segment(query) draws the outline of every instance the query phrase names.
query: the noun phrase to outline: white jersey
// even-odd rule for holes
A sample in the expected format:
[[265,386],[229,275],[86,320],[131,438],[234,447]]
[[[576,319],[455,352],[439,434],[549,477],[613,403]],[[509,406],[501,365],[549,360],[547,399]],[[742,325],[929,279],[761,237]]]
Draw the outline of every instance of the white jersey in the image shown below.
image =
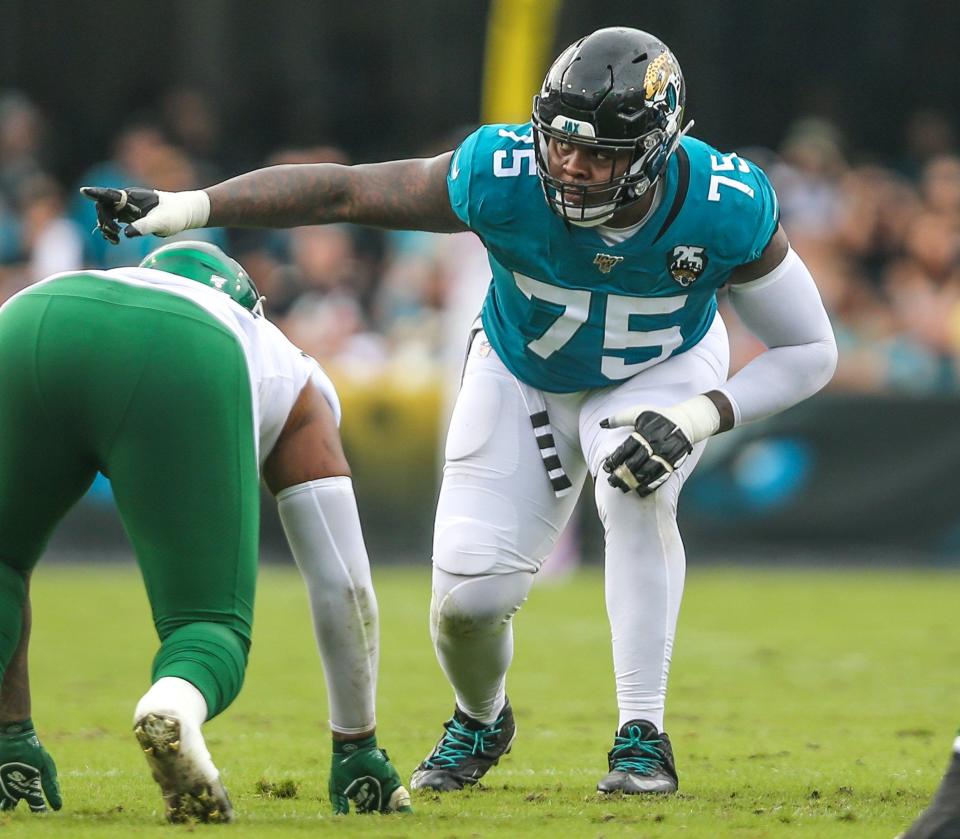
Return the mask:
[[[340,403],[333,384],[315,360],[301,351],[287,339],[279,329],[264,317],[255,315],[235,302],[226,294],[196,281],[158,270],[132,267],[102,271],[86,270],[82,273],[132,285],[151,288],[177,295],[194,303],[215,317],[233,332],[243,348],[251,381],[258,459],[261,467],[274,446],[303,387],[310,379],[319,388],[332,409],[338,424],[341,416]],[[42,281],[48,282],[65,275],[59,274]]]

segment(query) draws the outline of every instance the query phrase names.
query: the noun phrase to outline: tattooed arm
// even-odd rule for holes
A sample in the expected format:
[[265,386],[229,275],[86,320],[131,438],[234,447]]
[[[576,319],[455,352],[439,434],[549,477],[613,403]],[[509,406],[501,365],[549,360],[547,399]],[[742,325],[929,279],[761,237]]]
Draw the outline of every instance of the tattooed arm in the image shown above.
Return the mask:
[[209,226],[242,227],[285,227],[336,222],[347,222],[385,228],[447,232],[467,230],[451,209],[446,186],[446,175],[452,152],[436,157],[351,166],[329,164],[283,165],[252,171],[206,189],[210,202]]
[[281,165],[249,172],[203,190],[167,192],[141,188],[117,189],[101,187],[81,187],[81,192],[96,203],[99,230],[108,241],[116,244],[122,231],[128,238],[148,234],[168,236],[188,229],[211,226],[238,227],[286,227],[342,222],[395,229],[449,232],[468,230],[451,209],[445,179],[453,152],[449,152],[436,157],[351,166],[328,164]]

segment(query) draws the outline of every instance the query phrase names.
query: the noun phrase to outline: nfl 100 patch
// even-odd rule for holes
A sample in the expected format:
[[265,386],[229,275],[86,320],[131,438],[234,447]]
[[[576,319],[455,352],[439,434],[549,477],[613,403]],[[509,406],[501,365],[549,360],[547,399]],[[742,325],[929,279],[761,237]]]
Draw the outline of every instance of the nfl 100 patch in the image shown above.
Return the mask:
[[612,269],[625,260],[623,256],[616,256],[598,252],[593,260],[593,264],[597,266],[600,272],[606,274],[610,273]]

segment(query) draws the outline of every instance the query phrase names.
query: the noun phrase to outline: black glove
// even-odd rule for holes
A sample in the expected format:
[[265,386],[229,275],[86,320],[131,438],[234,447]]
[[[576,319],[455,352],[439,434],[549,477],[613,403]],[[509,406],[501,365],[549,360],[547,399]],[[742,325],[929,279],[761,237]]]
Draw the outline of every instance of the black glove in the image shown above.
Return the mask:
[[21,722],[0,725],[0,810],[11,810],[16,808],[20,800],[25,800],[33,813],[46,812],[45,798],[54,810],[60,810],[63,805],[54,761],[38,740],[32,721],[28,719]]
[[614,451],[603,462],[603,469],[609,474],[608,483],[624,492],[636,491],[640,496],[647,496],[661,486],[682,463],[692,451],[692,444],[676,423],[661,414],[651,410],[641,412],[635,422],[635,431]]
[[[120,230],[119,222],[128,224],[139,219],[148,213],[159,204],[159,196],[155,190],[141,188],[119,189],[100,187],[80,187],[80,193],[96,203],[97,228],[108,242],[118,245]],[[123,232],[128,238],[142,235],[134,227],[126,227]]]

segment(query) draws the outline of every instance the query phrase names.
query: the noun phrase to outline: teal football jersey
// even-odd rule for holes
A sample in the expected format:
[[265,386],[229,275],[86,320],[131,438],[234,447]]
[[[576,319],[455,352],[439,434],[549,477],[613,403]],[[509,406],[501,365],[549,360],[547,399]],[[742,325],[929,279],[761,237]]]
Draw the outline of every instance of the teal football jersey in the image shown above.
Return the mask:
[[665,171],[662,198],[656,211],[635,234],[622,243],[608,245],[595,229],[568,225],[548,207],[537,173],[531,124],[484,126],[473,133],[455,150],[446,182],[453,211],[484,241],[493,276],[482,310],[482,322],[489,341],[512,373],[527,384],[551,392],[569,392],[612,385],[696,345],[710,328],[716,309],[716,294],[734,267],[757,259],[777,228],[779,211],[775,194],[763,171],[737,154],[723,154],[698,140],[685,136]]

